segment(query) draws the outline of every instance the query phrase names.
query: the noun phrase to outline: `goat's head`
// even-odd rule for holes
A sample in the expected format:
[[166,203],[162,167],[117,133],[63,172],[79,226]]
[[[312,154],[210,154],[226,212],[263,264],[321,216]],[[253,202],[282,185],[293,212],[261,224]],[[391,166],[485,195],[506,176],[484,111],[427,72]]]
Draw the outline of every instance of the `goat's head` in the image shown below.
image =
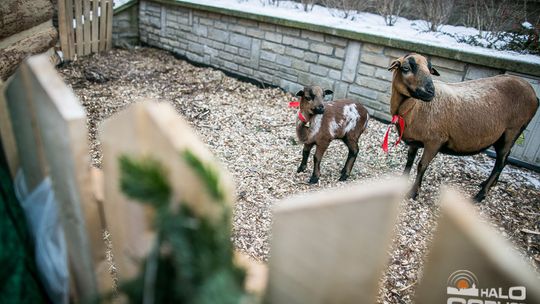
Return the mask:
[[312,115],[317,114],[324,114],[324,97],[334,93],[330,90],[324,90],[318,86],[306,86],[304,89],[297,92],[296,96],[301,98],[300,103],[300,110],[305,113]]
[[394,71],[393,81],[392,84],[399,93],[406,96],[416,98],[426,102],[431,101],[435,95],[435,89],[431,75],[439,76],[440,74],[433,68],[429,59],[419,54],[411,53],[395,60],[391,64],[387,70]]

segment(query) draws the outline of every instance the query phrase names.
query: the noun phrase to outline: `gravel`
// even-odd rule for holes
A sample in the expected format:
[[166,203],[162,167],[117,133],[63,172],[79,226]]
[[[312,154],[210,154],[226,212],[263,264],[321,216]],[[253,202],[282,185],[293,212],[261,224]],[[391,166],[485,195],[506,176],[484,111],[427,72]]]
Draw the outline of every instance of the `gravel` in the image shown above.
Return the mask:
[[[269,236],[272,220],[271,207],[276,201],[293,194],[337,187],[387,175],[400,175],[405,162],[406,148],[403,144],[390,150],[388,156],[381,151],[380,143],[388,125],[372,119],[367,130],[360,139],[360,153],[348,182],[338,182],[339,173],[348,153],[345,145],[336,141],[331,144],[322,162],[320,184],[307,185],[310,169],[300,174],[295,173],[301,158],[301,147],[297,142],[294,129],[295,111],[286,106],[293,96],[275,88],[263,88],[225,76],[222,72],[209,68],[196,67],[164,51],[148,48],[137,48],[131,51],[115,49],[105,54],[86,57],[58,69],[65,80],[74,90],[87,112],[93,164],[99,167],[101,158],[97,129],[100,122],[141,97],[148,97],[171,103],[190,123],[209,148],[235,177],[238,199],[234,209],[233,228],[233,242],[238,249],[259,260],[266,261],[269,255]],[[403,200],[387,267],[381,283],[379,303],[412,303],[416,282],[421,274],[422,264],[440,211],[436,203],[441,183],[454,186],[467,196],[473,196],[479,190],[478,186],[489,174],[495,160],[483,154],[470,157],[437,156],[427,171],[418,200]],[[509,240],[534,269],[540,270],[540,237],[532,232],[540,230],[540,173],[509,165],[504,170],[497,185],[493,187],[484,201],[475,206],[483,220],[495,228],[501,236]],[[97,73],[110,80],[100,83],[88,80],[87,75]]]

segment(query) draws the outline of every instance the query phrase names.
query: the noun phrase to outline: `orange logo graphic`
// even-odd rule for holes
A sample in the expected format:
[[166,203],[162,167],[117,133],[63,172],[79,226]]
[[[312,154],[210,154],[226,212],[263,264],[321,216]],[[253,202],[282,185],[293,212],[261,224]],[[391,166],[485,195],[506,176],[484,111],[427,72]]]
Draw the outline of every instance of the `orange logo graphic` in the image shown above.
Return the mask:
[[447,294],[457,295],[474,296],[478,296],[479,292],[478,285],[478,280],[474,273],[467,270],[458,270],[451,274],[448,280],[447,285]]

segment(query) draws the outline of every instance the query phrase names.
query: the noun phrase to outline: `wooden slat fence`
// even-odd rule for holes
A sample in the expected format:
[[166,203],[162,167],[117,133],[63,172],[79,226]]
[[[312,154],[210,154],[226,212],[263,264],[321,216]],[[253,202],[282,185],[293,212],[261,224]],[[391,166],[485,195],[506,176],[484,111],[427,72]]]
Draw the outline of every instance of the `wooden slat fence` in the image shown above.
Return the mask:
[[58,6],[60,38],[61,48],[64,54],[65,60],[73,60],[78,57],[107,50],[112,47],[112,34],[113,0],[58,0]]
[[[45,54],[29,58],[23,63],[6,85],[3,93],[6,101],[0,111],[5,111],[2,116],[9,116],[12,128],[5,130],[4,134],[11,130],[16,147],[4,146],[7,151],[18,151],[16,159],[12,157],[9,161],[12,173],[16,171],[18,166],[23,171],[30,193],[46,176],[50,177],[58,206],[58,217],[63,227],[68,251],[68,263],[71,275],[72,294],[79,299],[90,299],[96,295],[96,266],[105,259],[105,252],[101,235],[101,226],[98,209],[91,193],[88,141],[85,112],[73,93],[63,82]],[[9,139],[6,143],[14,141]]]
[[[100,235],[103,226],[110,231],[117,275],[120,280],[132,278],[140,269],[140,262],[147,254],[155,234],[149,220],[153,215],[140,204],[135,204],[119,191],[118,156],[153,157],[166,167],[172,183],[174,202],[186,201],[197,214],[219,214],[195,173],[178,155],[187,148],[206,162],[215,165],[223,179],[223,188],[229,203],[233,204],[234,188],[227,172],[221,169],[205,146],[169,104],[145,101],[132,105],[109,119],[102,126],[100,135],[103,145],[103,172],[95,175],[90,174],[85,113],[73,94],[61,80],[45,55],[28,59],[6,86],[5,100],[0,99],[0,132],[12,169],[20,166],[25,173],[30,189],[45,176],[50,176],[57,199],[68,246],[73,287],[72,296],[79,302],[99,293],[107,292],[114,286],[104,259],[105,247]],[[275,205],[272,232],[272,245],[268,270],[247,275],[258,292],[262,281],[269,283],[258,295],[268,303],[375,303],[377,294],[377,287],[383,272],[400,201],[405,195],[408,185],[403,181],[384,180],[321,193],[287,198]],[[415,285],[415,303],[540,303],[540,276],[513,250],[512,246],[478,216],[471,203],[455,192],[444,191],[441,197],[441,217],[431,245],[420,282]]]

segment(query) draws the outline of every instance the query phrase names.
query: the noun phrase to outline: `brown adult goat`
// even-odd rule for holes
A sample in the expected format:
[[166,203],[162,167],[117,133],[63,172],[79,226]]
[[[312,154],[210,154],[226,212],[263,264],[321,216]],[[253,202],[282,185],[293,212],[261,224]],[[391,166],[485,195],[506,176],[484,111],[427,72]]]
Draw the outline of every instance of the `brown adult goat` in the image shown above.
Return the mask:
[[494,168],[490,175],[481,185],[481,189],[475,197],[476,202],[484,199],[488,191],[497,180],[507,161],[508,156],[515,141],[531,120],[537,110],[539,103],[534,91],[530,84],[519,77],[504,75],[458,83],[447,83],[432,80],[432,75],[440,76],[438,72],[433,68],[430,61],[421,55],[412,53],[391,62],[389,70],[393,70],[391,105],[391,114],[401,116],[404,120],[404,131],[397,124],[398,132],[403,132],[403,139],[409,146],[407,161],[405,167],[405,173],[409,173],[419,148],[423,146],[424,150],[418,166],[415,182],[409,194],[411,198],[416,198],[425,170],[438,152],[455,155],[473,155],[493,146],[497,154]]
[[331,141],[335,139],[341,139],[347,146],[349,150],[347,160],[341,172],[340,181],[344,181],[349,177],[359,150],[358,145],[358,141],[360,136],[366,128],[369,117],[367,110],[359,103],[347,99],[337,100],[326,104],[323,102],[324,96],[333,93],[331,90],[323,90],[318,86],[307,86],[295,95],[300,98],[300,107],[296,129],[297,136],[300,141],[304,143],[302,156],[302,160],[297,172],[304,172],[307,166],[307,162],[311,149],[316,145],[316,151],[314,157],[314,167],[309,183],[313,184],[318,182],[320,175],[320,163],[323,156]]

